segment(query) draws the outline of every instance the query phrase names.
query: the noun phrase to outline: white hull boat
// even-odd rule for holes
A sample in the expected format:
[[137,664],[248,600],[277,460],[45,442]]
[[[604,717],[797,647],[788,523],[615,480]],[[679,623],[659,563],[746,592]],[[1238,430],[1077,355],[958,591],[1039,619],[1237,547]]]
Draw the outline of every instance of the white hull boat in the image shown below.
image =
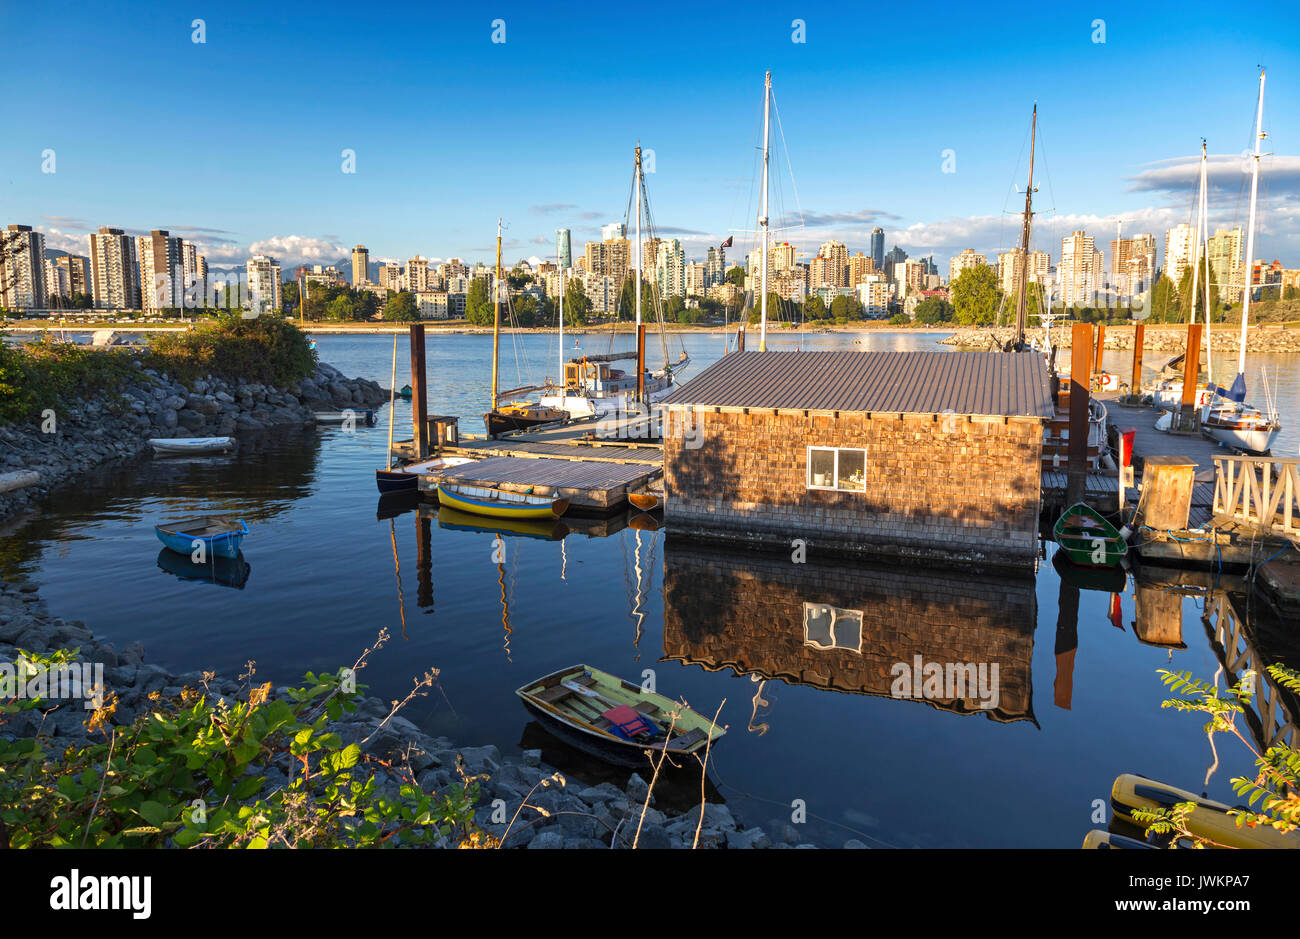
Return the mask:
[[234,437],[175,438],[152,438],[148,442],[155,452],[162,454],[179,453],[183,454],[221,452],[234,448],[236,442]]

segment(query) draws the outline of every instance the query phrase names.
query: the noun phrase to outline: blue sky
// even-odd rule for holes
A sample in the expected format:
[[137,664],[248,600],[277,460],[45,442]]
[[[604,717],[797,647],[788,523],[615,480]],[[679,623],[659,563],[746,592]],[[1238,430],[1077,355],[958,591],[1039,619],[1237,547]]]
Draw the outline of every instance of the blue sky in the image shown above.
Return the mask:
[[[1080,226],[1107,242],[1122,216],[1126,233],[1163,230],[1189,218],[1200,137],[1215,155],[1212,225],[1245,221],[1245,192],[1238,153],[1250,146],[1258,64],[1269,67],[1264,128],[1269,132],[1257,254],[1300,267],[1300,147],[1293,120],[1300,111],[1300,31],[1292,4],[1254,4],[1251,17],[1229,25],[1224,4],[930,4],[889,10],[878,5],[637,5],[639,16],[613,5],[321,5],[185,4],[26,5],[0,0],[7,92],[0,101],[0,220],[41,226],[49,246],[86,251],[85,233],[105,223],[135,231],[164,226],[202,243],[214,266],[263,250],[288,262],[334,260],[364,242],[373,256],[489,259],[497,215],[506,217],[506,257],[549,256],[555,227],[572,227],[576,250],[606,222],[623,220],[636,141],[656,154],[647,188],[660,232],[682,238],[691,257],[755,221],[763,70],[771,68],[779,117],[773,215],[802,216],[803,227],[781,235],[810,255],[832,236],[862,251],[875,224],[913,256],[934,252],[944,274],[948,256],[967,246],[990,254],[1013,246],[1027,162],[1029,110],[1036,99],[1041,109],[1037,246],[1058,256],[1060,236]],[[206,43],[191,42],[195,17],[205,20]],[[356,173],[341,172],[345,148],[356,152]],[[505,20],[505,43],[491,42],[496,19]],[[54,150],[55,173],[41,172],[46,150]],[[957,172],[941,172],[949,149]],[[800,19],[807,42],[791,41]]]

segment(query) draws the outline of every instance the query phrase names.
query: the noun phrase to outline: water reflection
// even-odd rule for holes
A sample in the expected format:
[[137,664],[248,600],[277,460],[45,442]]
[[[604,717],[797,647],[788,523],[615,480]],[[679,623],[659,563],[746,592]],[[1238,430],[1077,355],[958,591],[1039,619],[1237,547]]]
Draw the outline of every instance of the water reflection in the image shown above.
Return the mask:
[[252,567],[244,558],[242,552],[233,558],[211,556],[206,563],[195,563],[187,556],[163,547],[157,558],[157,567],[181,580],[244,589]]
[[749,729],[761,735],[775,716],[764,710],[763,681],[776,680],[825,690],[894,698],[904,672],[919,665],[983,664],[996,679],[997,693],[993,700],[968,687],[965,693],[918,694],[909,699],[958,714],[982,713],[997,722],[1034,721],[1031,670],[1037,603],[1033,579],[976,577],[960,572],[871,567],[859,564],[795,563],[781,556],[719,551],[671,542],[665,549],[664,594],[664,650],[666,658],[715,670],[728,668],[757,680]]

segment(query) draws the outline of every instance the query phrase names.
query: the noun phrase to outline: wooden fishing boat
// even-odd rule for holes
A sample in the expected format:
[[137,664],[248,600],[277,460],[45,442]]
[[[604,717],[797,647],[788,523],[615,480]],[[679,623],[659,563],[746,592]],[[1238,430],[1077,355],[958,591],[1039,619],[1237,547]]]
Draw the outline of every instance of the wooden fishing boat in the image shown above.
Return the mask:
[[484,414],[484,421],[487,435],[493,437],[501,434],[546,424],[569,420],[569,412],[557,408],[543,407],[535,405],[502,405]]
[[1195,834],[1231,848],[1255,848],[1300,849],[1300,832],[1283,833],[1269,827],[1238,827],[1234,816],[1228,814],[1233,807],[1136,774],[1122,774],[1116,778],[1112,788],[1111,807],[1116,816],[1141,827],[1132,814],[1135,809],[1171,808],[1175,803],[1192,802],[1197,807],[1187,816],[1187,829]]
[[164,547],[159,553],[157,560],[157,567],[181,580],[210,583],[221,586],[243,589],[249,577],[251,566],[240,554],[233,558],[223,557],[212,557],[205,563],[196,563],[190,560],[189,553],[183,555]]
[[569,499],[538,495],[527,492],[517,492],[491,487],[439,483],[437,492],[440,504],[471,514],[508,519],[536,519],[557,518],[563,515],[569,504]]
[[523,537],[548,541],[559,541],[568,534],[568,528],[556,518],[526,519],[488,519],[480,515],[474,515],[440,504],[437,516],[439,528],[454,531],[479,533],[505,537]]
[[418,489],[419,476],[440,473],[446,469],[474,462],[473,458],[465,457],[439,457],[418,462],[395,466],[387,470],[375,470],[377,489],[382,494],[405,491],[414,491]]
[[236,444],[235,438],[227,436],[215,437],[173,438],[150,438],[148,443],[156,453],[165,454],[181,454],[222,452],[233,448]]
[[1127,545],[1120,533],[1108,520],[1084,503],[1077,503],[1065,509],[1053,528],[1054,538],[1069,561],[1082,566],[1095,567],[1113,566],[1119,563],[1127,554]]
[[[646,751],[664,751],[676,757],[702,752],[705,747],[725,734],[725,728],[711,725],[710,719],[668,698],[581,663],[552,673],[516,690],[527,709],[556,737],[601,759],[623,765],[638,766],[647,763]],[[677,713],[675,721],[668,714]]]
[[245,522],[222,517],[201,516],[155,526],[156,537],[168,548],[183,555],[192,555],[198,543],[202,543],[206,557],[233,558],[238,556],[243,539],[249,530]]

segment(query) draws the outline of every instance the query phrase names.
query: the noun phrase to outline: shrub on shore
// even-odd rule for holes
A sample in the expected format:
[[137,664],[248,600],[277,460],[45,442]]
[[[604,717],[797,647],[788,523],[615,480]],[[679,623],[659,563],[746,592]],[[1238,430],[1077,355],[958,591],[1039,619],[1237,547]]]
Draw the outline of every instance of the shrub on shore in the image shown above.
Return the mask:
[[311,375],[317,361],[306,334],[289,321],[267,315],[249,321],[235,315],[220,317],[183,333],[155,334],[144,351],[122,348],[98,348],[56,339],[46,332],[27,344],[0,343],[0,424],[38,418],[43,410],[69,404],[78,399],[102,398],[124,387],[138,373],[137,362],[187,382],[209,374],[229,379],[285,387]]

